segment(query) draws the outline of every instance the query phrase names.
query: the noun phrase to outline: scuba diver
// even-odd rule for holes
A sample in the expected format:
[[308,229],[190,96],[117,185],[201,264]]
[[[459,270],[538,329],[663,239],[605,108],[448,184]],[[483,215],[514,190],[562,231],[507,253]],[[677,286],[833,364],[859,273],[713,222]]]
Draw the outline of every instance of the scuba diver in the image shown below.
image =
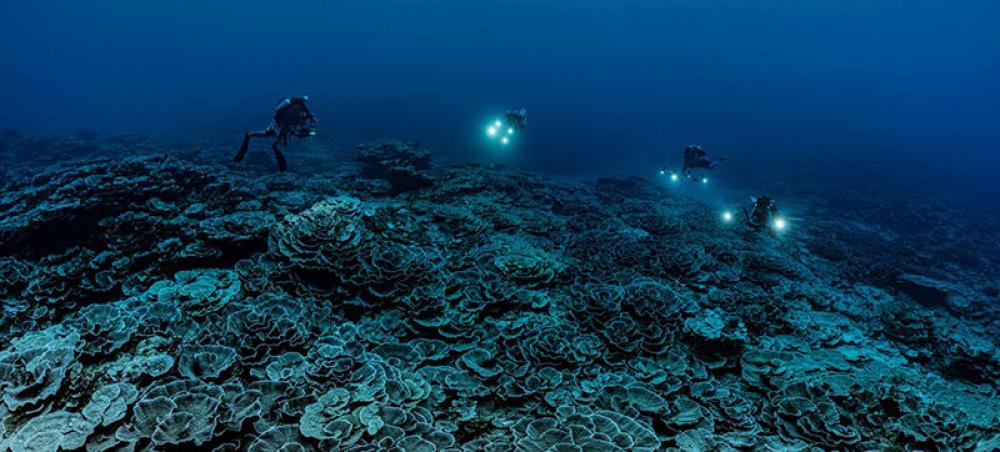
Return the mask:
[[509,110],[504,113],[503,120],[506,127],[519,131],[526,128],[528,111],[524,108],[517,110]]
[[518,132],[526,128],[527,122],[527,110],[523,108],[516,110],[509,110],[504,113],[501,119],[496,119],[487,126],[486,131],[487,136],[491,139],[498,139],[502,145],[508,145],[513,135]]
[[287,165],[284,155],[278,145],[287,147],[289,135],[301,138],[305,138],[315,135],[317,120],[307,106],[308,96],[293,96],[281,100],[274,107],[275,112],[273,120],[265,130],[246,133],[240,148],[234,158],[234,162],[240,162],[247,152],[249,143],[252,138],[275,137],[272,147],[280,172],[286,171]]
[[777,218],[778,212],[775,201],[767,196],[761,196],[759,197],[750,197],[753,204],[749,210],[744,209],[744,213],[748,224],[752,230],[757,231],[767,228],[768,232],[773,236],[775,229],[784,229],[784,220]]
[[705,149],[696,145],[691,145],[684,149],[684,162],[682,172],[685,178],[691,179],[691,170],[697,168],[712,169],[721,162],[728,159],[729,155],[724,155],[713,161],[709,158]]

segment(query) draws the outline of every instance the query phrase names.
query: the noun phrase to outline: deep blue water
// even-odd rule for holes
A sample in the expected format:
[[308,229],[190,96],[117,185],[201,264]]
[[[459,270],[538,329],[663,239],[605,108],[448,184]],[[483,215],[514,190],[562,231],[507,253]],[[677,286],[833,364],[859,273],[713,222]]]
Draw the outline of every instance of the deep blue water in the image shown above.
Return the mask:
[[[404,451],[1000,450],[1000,156],[1000,1],[860,1],[326,0],[272,1],[0,0],[0,431],[0,450]],[[305,93],[319,119],[318,136],[287,147],[289,171],[280,174],[264,139],[239,163],[231,159],[245,131],[264,127],[278,98]],[[670,180],[689,144],[732,156],[702,179]],[[530,110],[528,126],[505,145],[487,137],[487,123],[520,106]],[[447,165],[460,161],[508,163],[504,165]]]
[[889,183],[899,161],[930,178],[944,178],[959,191],[995,194],[1000,112],[999,3],[990,1],[933,2],[929,1],[767,1],[499,1],[489,2],[392,0],[375,2],[179,1],[175,2],[7,0],[0,5],[4,26],[0,33],[0,79],[5,107],[0,110],[0,126],[53,135],[88,126],[104,133],[141,132],[234,137],[267,121],[275,100],[288,94],[309,93],[322,125],[320,141],[345,148],[380,135],[419,140],[456,159],[498,158],[483,146],[481,123],[504,109],[521,105],[531,110],[530,130],[501,158],[518,165],[569,176],[619,172],[647,174],[692,142],[735,157],[729,165],[732,180],[774,165],[800,165],[814,160],[883,161]]

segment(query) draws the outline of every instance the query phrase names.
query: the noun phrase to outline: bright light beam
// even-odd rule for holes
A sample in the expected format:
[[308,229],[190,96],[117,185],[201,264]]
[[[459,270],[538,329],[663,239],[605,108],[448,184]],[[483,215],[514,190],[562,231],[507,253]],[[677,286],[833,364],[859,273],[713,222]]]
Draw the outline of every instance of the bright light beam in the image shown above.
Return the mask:
[[731,222],[733,220],[733,216],[732,212],[728,211],[724,211],[722,214],[722,220],[727,223]]
[[506,145],[507,144],[509,143],[509,139],[507,137],[503,137],[501,140],[502,144]]
[[487,130],[487,134],[492,137],[493,136],[495,136],[497,131],[496,128],[491,126]]
[[785,229],[787,225],[786,220],[782,218],[778,217],[780,218],[775,218],[773,222],[773,225],[775,229],[780,231]]

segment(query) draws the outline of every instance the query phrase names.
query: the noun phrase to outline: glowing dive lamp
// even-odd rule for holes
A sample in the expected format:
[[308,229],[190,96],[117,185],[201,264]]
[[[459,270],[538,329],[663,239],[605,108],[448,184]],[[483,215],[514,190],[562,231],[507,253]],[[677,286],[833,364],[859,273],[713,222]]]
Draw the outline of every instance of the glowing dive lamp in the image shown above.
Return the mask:
[[666,174],[665,173],[665,170],[661,169],[660,171],[659,169],[659,174],[662,175]]
[[487,136],[491,139],[499,139],[500,143],[507,146],[510,143],[510,139],[516,132],[515,128],[509,124],[505,124],[505,122],[499,119],[496,119],[489,123],[485,130]]
[[702,177],[700,181],[701,181],[702,184],[707,184],[708,182],[708,178],[706,177]]
[[786,221],[782,218],[775,218],[773,222],[773,225],[776,230],[784,230],[786,227]]
[[731,222],[733,220],[733,216],[732,212],[728,211],[724,211],[722,214],[722,220],[727,223]]
[[671,173],[670,180],[671,178],[671,181],[675,182],[679,180],[679,176],[675,173]]

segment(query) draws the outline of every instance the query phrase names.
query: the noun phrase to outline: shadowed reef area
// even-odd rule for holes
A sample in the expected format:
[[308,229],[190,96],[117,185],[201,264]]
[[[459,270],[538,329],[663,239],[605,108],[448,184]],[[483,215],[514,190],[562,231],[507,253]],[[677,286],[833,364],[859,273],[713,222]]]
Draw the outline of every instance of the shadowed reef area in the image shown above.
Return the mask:
[[503,166],[466,164],[432,169],[431,153],[412,144],[386,140],[360,146],[356,161],[290,153],[291,168],[309,168],[310,173],[275,174],[264,154],[238,167],[206,162],[228,162],[230,149],[160,142],[148,137],[78,137],[44,140],[7,134],[0,150],[0,450],[442,450],[982,450],[1000,449],[1000,315],[996,223],[886,189],[864,197],[849,189],[798,200],[808,221],[775,238],[719,223],[716,209],[642,178],[605,178],[590,182],[562,182]]

